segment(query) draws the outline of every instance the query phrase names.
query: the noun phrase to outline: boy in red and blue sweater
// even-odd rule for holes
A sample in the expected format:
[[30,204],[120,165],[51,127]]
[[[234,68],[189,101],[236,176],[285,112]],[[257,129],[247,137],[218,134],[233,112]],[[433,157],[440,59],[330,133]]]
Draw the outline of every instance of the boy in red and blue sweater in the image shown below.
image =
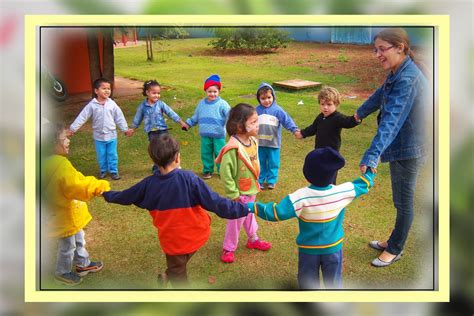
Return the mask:
[[180,159],[179,144],[171,135],[164,134],[151,140],[148,149],[149,154],[153,161],[158,167],[160,172],[147,177],[130,188],[123,191],[108,191],[103,194],[105,201],[125,205],[134,205],[148,210],[153,220],[153,224],[158,230],[158,236],[161,247],[166,256],[167,266],[166,272],[159,275],[159,280],[164,286],[169,278],[173,286],[187,284],[187,276],[186,265],[194,253],[206,243],[209,237],[211,220],[206,210],[216,213],[219,217],[231,219],[239,218],[248,215],[249,211],[246,205],[223,198],[213,191],[198,177],[194,173],[180,169]]

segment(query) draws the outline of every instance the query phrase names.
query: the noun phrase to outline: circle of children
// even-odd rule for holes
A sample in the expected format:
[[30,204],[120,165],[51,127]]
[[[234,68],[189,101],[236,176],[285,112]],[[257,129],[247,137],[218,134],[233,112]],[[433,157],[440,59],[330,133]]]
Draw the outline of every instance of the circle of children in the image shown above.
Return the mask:
[[[210,211],[227,220],[222,253],[220,258],[223,263],[233,263],[242,225],[248,237],[246,248],[268,251],[273,245],[258,238],[256,216],[268,221],[282,221],[297,217],[300,230],[296,240],[299,251],[297,279],[300,289],[315,289],[320,287],[319,273],[321,269],[325,288],[342,288],[342,244],[344,237],[342,224],[346,206],[356,198],[367,193],[373,184],[374,174],[371,169],[353,181],[336,185],[336,174],[346,163],[340,152],[342,128],[352,128],[361,123],[356,116],[346,116],[336,110],[342,98],[336,89],[328,87],[321,89],[318,98],[321,112],[310,126],[300,130],[289,115],[277,104],[275,90],[268,84],[262,83],[255,94],[259,104],[255,107],[242,102],[232,108],[219,95],[222,86],[219,75],[211,75],[204,83],[205,97],[199,102],[193,116],[184,121],[160,99],[161,87],[156,80],[145,81],[143,91],[144,101],[139,105],[130,129],[119,106],[110,97],[112,84],[103,78],[94,83],[95,98],[86,105],[69,128],[57,123],[55,138],[55,153],[46,163],[47,192],[54,198],[54,218],[51,222],[53,235],[59,239],[59,244],[55,276],[56,280],[67,285],[78,285],[88,273],[101,271],[103,262],[90,260],[86,249],[83,227],[92,219],[85,202],[94,196],[102,196],[107,202],[125,205],[135,205],[149,211],[153,224],[157,228],[160,245],[166,256],[167,270],[158,275],[158,284],[165,287],[168,282],[174,287],[188,284],[186,266],[193,254],[206,243],[210,235],[210,217],[205,211]],[[288,195],[278,203],[266,203],[254,202],[259,190],[273,190],[277,183],[279,169],[282,126],[292,132],[297,139],[315,136],[315,149],[307,154],[302,172],[310,185]],[[149,141],[148,153],[154,164],[152,174],[124,191],[111,191],[109,181],[103,180],[109,172],[112,180],[119,180],[116,125],[129,137],[142,122]],[[69,151],[69,138],[91,117],[100,178],[83,175],[73,167],[66,157]],[[169,133],[164,114],[177,123],[186,131],[198,124],[201,144],[202,177],[180,168],[180,145]],[[225,198],[214,192],[203,180],[213,177],[215,165],[225,190]],[[226,131],[230,138],[226,144]]]

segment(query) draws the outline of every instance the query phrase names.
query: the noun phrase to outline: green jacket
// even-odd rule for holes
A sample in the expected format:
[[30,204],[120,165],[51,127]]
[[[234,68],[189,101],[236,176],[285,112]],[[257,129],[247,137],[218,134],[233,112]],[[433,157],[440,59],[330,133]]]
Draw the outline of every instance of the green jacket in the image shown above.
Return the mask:
[[[230,199],[235,199],[242,195],[256,195],[260,190],[258,179],[260,170],[254,168],[247,154],[243,145],[233,137],[230,137],[229,142],[223,147],[215,161],[220,164],[220,176],[225,188],[225,195]],[[257,144],[257,139],[253,137],[250,138],[252,143]]]

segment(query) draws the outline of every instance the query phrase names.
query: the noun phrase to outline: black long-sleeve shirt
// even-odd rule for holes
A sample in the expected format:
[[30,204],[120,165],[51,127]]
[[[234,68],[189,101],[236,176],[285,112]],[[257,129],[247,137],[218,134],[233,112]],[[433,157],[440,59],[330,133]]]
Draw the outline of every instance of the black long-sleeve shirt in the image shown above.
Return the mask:
[[315,149],[328,146],[338,151],[340,150],[341,144],[341,132],[342,128],[353,128],[359,124],[353,116],[347,116],[336,111],[327,117],[324,117],[323,113],[319,114],[311,125],[301,130],[301,133],[304,138],[316,135],[315,140]]

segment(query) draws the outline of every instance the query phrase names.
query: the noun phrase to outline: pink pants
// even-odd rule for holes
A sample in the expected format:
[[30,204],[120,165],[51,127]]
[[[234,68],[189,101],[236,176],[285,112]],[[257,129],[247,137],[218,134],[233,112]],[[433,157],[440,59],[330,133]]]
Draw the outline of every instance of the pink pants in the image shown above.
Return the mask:
[[[250,213],[245,217],[231,220],[227,220],[227,223],[225,235],[223,243],[223,249],[225,250],[234,252],[238,245],[240,230],[243,225],[249,240],[254,240],[258,238],[256,233],[258,229],[258,225],[255,218],[254,213]],[[256,198],[256,195],[250,196],[241,195],[239,198],[240,202],[245,204],[249,202],[254,202]]]

